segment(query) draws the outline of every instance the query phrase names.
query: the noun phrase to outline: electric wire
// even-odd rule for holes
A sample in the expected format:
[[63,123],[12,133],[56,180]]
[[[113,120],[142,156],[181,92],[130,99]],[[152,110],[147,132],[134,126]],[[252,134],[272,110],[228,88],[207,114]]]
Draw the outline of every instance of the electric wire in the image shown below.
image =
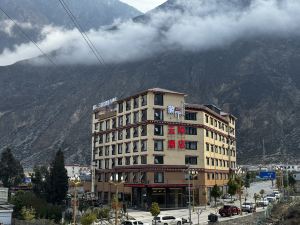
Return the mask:
[[77,29],[80,33],[84,40],[87,44],[90,49],[91,49],[92,53],[93,53],[100,64],[104,65],[105,63],[103,58],[98,51],[93,43],[88,36],[84,31],[82,27],[79,23],[74,15],[68,6],[64,1],[65,0],[59,0],[60,3],[67,14],[70,18],[71,20],[74,24]]
[[2,8],[0,6],[0,11],[15,24],[18,29],[22,34],[23,36],[34,44],[42,54],[42,55],[46,57],[50,63],[56,66],[56,64],[47,53],[45,53],[37,43],[25,32],[23,30],[19,25],[13,18],[9,16],[7,12]]

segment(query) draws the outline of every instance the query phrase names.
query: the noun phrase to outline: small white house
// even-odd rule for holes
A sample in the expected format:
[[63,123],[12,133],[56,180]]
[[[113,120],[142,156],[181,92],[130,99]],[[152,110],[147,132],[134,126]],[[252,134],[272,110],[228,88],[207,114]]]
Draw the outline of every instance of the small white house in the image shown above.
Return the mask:
[[0,205],[0,224],[7,225],[11,225],[12,223],[12,216],[13,210],[10,206]]
[[293,174],[293,175],[296,181],[295,187],[295,191],[298,193],[300,193],[300,173],[297,173]]

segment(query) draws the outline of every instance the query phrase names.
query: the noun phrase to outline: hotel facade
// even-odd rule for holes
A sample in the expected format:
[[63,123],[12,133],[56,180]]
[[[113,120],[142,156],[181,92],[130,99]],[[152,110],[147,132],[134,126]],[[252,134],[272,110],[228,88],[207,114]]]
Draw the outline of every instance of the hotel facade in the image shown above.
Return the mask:
[[227,190],[227,184],[230,174],[236,167],[236,136],[235,123],[236,119],[233,115],[224,112],[212,105],[206,105],[190,104],[185,102],[186,94],[159,88],[153,88],[123,99],[118,100],[115,98],[93,107],[92,150],[92,161],[93,175],[92,190],[103,203],[109,203],[117,188],[108,181],[123,178],[124,182],[118,189],[118,198],[131,206],[141,208],[148,208],[152,202],[158,202],[161,208],[175,208],[186,207],[188,203],[188,186],[190,182],[192,200],[195,205],[208,203],[213,200],[209,192],[216,183],[225,194]]

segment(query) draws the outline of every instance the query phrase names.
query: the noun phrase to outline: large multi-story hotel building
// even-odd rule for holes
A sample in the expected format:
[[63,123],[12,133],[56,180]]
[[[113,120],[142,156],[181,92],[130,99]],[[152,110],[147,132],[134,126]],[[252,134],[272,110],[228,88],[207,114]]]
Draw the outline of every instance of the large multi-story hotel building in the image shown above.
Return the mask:
[[115,179],[117,173],[120,180],[122,176],[125,182],[119,189],[119,198],[131,205],[143,208],[148,206],[153,202],[158,202],[162,208],[169,208],[186,207],[188,200],[188,174],[193,178],[190,182],[193,195],[193,203],[198,204],[204,204],[211,201],[210,190],[216,184],[226,193],[229,174],[236,166],[236,136],[235,123],[236,119],[233,115],[224,112],[212,105],[206,105],[190,104],[185,102],[186,94],[158,88],[153,88],[120,100],[113,99],[93,107],[92,149],[94,173],[93,191],[97,194],[99,199],[104,202],[109,202],[117,188],[109,182],[111,178]]

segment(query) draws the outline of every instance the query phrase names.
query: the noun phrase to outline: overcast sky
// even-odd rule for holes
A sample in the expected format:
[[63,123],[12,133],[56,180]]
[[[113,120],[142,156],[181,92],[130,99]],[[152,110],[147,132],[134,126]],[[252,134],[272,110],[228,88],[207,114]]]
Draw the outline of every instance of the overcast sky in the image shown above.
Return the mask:
[[119,0],[126,3],[134,7],[143,12],[146,12],[152,9],[165,2],[167,1],[165,0]]

